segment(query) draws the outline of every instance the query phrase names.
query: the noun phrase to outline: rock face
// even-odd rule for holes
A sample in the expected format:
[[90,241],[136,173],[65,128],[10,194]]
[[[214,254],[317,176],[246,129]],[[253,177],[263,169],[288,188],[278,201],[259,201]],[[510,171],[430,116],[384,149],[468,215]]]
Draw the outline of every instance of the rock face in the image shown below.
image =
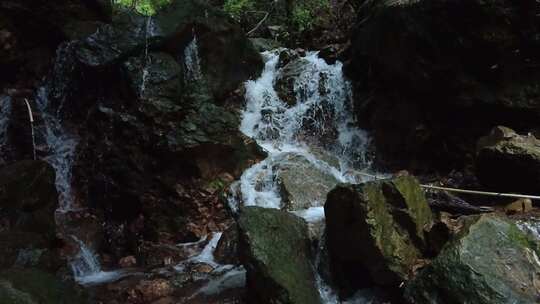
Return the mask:
[[538,255],[540,251],[538,242],[530,239],[511,221],[495,215],[484,215],[462,232],[460,237],[448,245],[432,263],[420,272],[416,278],[407,286],[405,294],[409,301],[413,303],[491,303],[537,303],[540,299],[540,288],[538,278],[540,267],[538,260]]
[[373,1],[376,5],[365,5],[359,16],[359,22],[353,34],[347,70],[350,76],[357,80],[357,110],[363,122],[373,130],[373,134],[381,164],[400,167],[413,167],[419,170],[426,167],[444,169],[459,167],[472,160],[477,139],[487,133],[493,126],[502,124],[521,130],[537,125],[540,109],[540,98],[538,82],[540,75],[538,67],[540,60],[539,20],[536,16],[540,11],[538,3],[531,0],[517,2],[505,0],[475,1],[446,1]]
[[422,252],[426,245],[426,230],[430,228],[433,216],[417,180],[409,176],[404,176],[389,180],[385,180],[356,185],[340,185],[330,192],[325,205],[327,242],[327,246],[329,250],[332,268],[338,284],[345,292],[349,288],[358,286],[349,286],[354,283],[362,283],[360,278],[368,276],[367,280],[380,285],[395,286],[410,277],[413,267],[422,256]]
[[255,303],[306,303],[321,303],[315,283],[315,277],[313,268],[310,262],[311,252],[306,224],[302,219],[284,211],[254,207],[244,207],[241,212],[238,222],[240,234],[240,252],[241,260],[247,271],[247,285],[251,300]]
[[0,57],[0,68],[3,72],[0,76],[0,90],[8,84],[19,82],[36,81],[46,72],[49,65],[49,59],[54,56],[55,49],[69,34],[72,29],[80,28],[84,25],[91,28],[94,21],[104,20],[108,17],[101,13],[100,7],[91,5],[94,1],[62,0],[53,2],[42,0],[23,0],[19,1],[5,0],[0,5]]
[[41,267],[47,269],[59,267],[52,251],[55,237],[55,226],[54,213],[58,203],[55,185],[55,177],[54,170],[46,163],[39,161],[25,161],[4,167],[0,171],[0,268],[7,268],[15,265],[27,267]]
[[283,209],[293,211],[305,209],[316,206],[322,206],[328,192],[340,182],[330,173],[308,161],[303,155],[292,154],[282,155],[287,160],[281,165],[277,166],[277,176],[279,184],[282,189],[281,194],[284,204]]
[[477,166],[477,174],[479,179],[485,186],[498,191],[505,191],[535,193],[540,190],[540,141],[535,136],[531,135],[522,136],[510,129],[503,127],[495,127],[488,136],[481,138],[478,143],[476,160]]
[[238,129],[239,121],[237,109],[240,105],[234,92],[247,80],[258,76],[263,66],[261,56],[251,45],[238,26],[223,13],[196,0],[175,1],[152,17],[142,16],[129,11],[123,11],[114,15],[111,22],[99,24],[98,30],[62,45],[45,89],[47,97],[56,113],[60,113],[64,128],[77,135],[78,143],[73,173],[77,199],[105,216],[105,243],[103,249],[111,254],[114,260],[135,254],[139,245],[150,242],[174,244],[193,241],[209,233],[226,227],[231,220],[219,198],[219,191],[206,191],[210,185],[220,184],[223,189],[231,181],[223,182],[220,177],[226,174],[235,177],[263,155],[256,143],[242,135]]

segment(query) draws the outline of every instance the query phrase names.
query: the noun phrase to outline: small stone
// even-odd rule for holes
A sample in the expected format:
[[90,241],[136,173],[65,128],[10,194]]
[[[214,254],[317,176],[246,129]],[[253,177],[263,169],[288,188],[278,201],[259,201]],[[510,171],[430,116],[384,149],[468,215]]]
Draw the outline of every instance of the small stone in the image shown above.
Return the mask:
[[120,259],[119,264],[122,268],[126,268],[133,267],[137,264],[137,261],[135,257],[133,256],[128,256]]
[[530,199],[523,198],[508,204],[505,208],[505,212],[508,214],[524,213],[529,212],[533,209],[532,202]]

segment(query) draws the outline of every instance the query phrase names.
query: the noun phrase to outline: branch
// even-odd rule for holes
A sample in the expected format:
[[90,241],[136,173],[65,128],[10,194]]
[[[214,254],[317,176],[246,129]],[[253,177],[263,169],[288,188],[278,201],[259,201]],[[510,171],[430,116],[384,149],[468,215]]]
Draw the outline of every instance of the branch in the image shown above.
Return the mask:
[[265,15],[254,28],[247,33],[246,36],[248,36],[250,35],[257,30],[258,30],[258,29],[266,20],[269,17],[270,13],[268,12],[266,12]]

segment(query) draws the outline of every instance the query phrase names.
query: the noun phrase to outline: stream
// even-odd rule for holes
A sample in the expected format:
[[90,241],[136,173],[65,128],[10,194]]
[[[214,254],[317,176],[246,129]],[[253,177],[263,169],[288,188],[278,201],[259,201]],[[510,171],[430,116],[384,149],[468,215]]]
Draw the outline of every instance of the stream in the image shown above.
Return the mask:
[[[305,57],[299,59],[300,67],[293,81],[295,104],[291,104],[282,100],[274,88],[284,68],[278,67],[282,49],[263,53],[265,67],[260,79],[247,82],[246,95],[246,104],[240,129],[246,135],[254,139],[269,154],[266,159],[245,171],[240,180],[232,186],[232,195],[229,201],[232,210],[238,210],[239,205],[283,209],[288,210],[303,218],[310,225],[324,221],[324,204],[326,197],[326,191],[317,192],[317,188],[329,186],[339,182],[349,182],[354,183],[362,181],[361,171],[369,171],[370,165],[368,154],[369,137],[365,131],[356,128],[352,111],[352,95],[351,84],[344,78],[340,61],[330,66],[314,52],[308,52]],[[326,304],[340,303],[335,294],[319,274],[317,282],[322,302]],[[370,303],[370,297],[361,293],[344,303]],[[283,187],[307,187],[307,192],[288,189],[293,197],[283,198]],[[313,266],[318,269],[319,251]],[[288,182],[285,186],[282,176],[286,174]]]

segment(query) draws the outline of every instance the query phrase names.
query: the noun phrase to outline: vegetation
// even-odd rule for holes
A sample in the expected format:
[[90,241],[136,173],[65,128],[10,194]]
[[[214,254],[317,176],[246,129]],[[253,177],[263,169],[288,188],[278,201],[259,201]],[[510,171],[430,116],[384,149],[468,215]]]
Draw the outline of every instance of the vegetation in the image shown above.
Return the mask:
[[329,0],[307,0],[305,1],[299,1],[294,7],[292,13],[292,18],[291,22],[295,29],[301,32],[307,30],[309,30],[313,28],[315,24],[322,22],[325,15],[320,13],[324,10],[329,12],[330,6]]
[[174,0],[113,0],[115,7],[125,7],[136,10],[139,13],[148,16],[154,15],[161,9],[172,2]]
[[226,0],[224,4],[224,8],[225,12],[226,12],[234,18],[238,20],[242,17],[242,13],[246,11],[247,10],[251,10],[253,9],[255,5],[255,1],[253,0]]
[[[302,32],[307,30],[311,30],[315,25],[321,23],[330,9],[330,4],[329,0],[309,0],[289,1],[285,0],[269,1],[247,0],[226,0],[223,7],[224,11],[236,20],[250,23],[259,22],[262,17],[261,14],[265,12],[270,14],[268,20],[279,21],[284,21],[289,28],[289,30]],[[256,20],[253,20],[255,14],[257,16]],[[286,20],[282,19],[286,16]]]

